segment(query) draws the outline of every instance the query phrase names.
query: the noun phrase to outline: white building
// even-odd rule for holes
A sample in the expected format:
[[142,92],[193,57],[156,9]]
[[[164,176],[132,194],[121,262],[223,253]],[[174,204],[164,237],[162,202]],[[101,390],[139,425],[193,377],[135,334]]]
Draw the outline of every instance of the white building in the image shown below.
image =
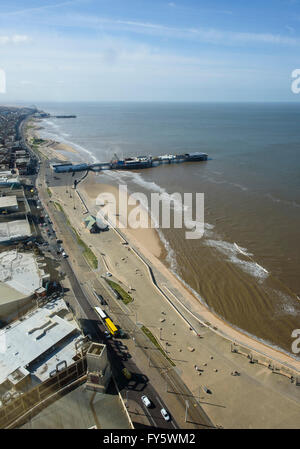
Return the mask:
[[18,204],[17,197],[14,195],[10,196],[4,196],[0,197],[0,213],[4,211],[17,211],[18,209]]
[[[30,388],[35,384],[43,381],[49,378],[51,372],[55,371],[58,364],[69,365],[73,363],[76,353],[75,342],[79,343],[83,338],[75,321],[71,318],[65,303],[62,299],[58,298],[37,309],[0,331],[0,394],[6,392],[12,389],[23,389],[24,383]],[[69,320],[65,319],[64,316],[69,316]]]
[[49,274],[47,274],[41,269],[35,256],[31,253],[21,253],[16,250],[1,252],[0,255],[0,320],[8,321],[21,310],[25,305],[29,303],[35,294],[36,291],[39,291],[42,286],[43,282],[49,279]]
[[27,219],[23,220],[17,220],[6,222],[0,223],[0,244],[6,244],[13,243],[24,240],[30,238],[32,234],[31,230],[30,225]]

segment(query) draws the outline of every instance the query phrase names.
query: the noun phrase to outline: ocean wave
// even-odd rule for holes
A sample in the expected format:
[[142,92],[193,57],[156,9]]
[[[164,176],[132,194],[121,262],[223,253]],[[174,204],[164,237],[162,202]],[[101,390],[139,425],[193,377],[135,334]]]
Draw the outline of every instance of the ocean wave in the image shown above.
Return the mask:
[[234,183],[223,179],[222,180],[218,180],[209,176],[204,176],[205,179],[210,182],[216,184],[225,184],[230,185],[239,189],[243,191],[249,191],[249,188],[243,185],[238,183]]
[[300,204],[298,203],[294,200],[293,201],[289,200],[285,200],[274,197],[272,194],[268,193],[264,195],[264,196],[270,199],[274,202],[277,203],[281,203],[290,206],[298,208],[300,207]]
[[[240,247],[234,243],[231,243],[221,240],[206,239],[208,240],[204,240],[204,244],[208,246],[213,247],[226,256],[228,261],[237,265],[246,272],[252,276],[258,279],[263,280],[267,278],[269,274],[267,270],[256,262],[252,260],[253,254],[251,253],[245,248]],[[243,255],[250,258],[251,260],[244,260],[239,257],[239,253]]]
[[[282,352],[296,360],[300,359],[292,353],[285,350],[284,349],[268,340],[263,339],[243,329],[232,323],[228,319],[227,321],[210,306],[206,303],[205,299],[187,283],[183,280],[181,276],[175,271],[171,270],[176,278],[200,301],[203,305],[215,315],[234,329],[249,337],[254,340],[266,345],[275,350]],[[288,310],[292,313],[289,306],[286,310]]]

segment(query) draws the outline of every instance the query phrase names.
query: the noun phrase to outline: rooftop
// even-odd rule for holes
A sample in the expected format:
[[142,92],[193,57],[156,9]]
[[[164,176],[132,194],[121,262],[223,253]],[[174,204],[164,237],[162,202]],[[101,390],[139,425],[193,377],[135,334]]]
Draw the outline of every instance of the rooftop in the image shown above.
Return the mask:
[[[77,327],[74,322],[72,323],[59,316],[59,312],[63,310],[67,310],[64,300],[60,298],[50,302],[44,306],[30,313],[7,328],[0,331],[0,386],[11,375],[19,369],[26,369],[30,371],[29,365],[44,354],[47,362],[45,367],[45,360],[40,360],[34,371],[35,374],[41,374],[45,373],[45,378],[49,378],[49,372],[54,369],[59,360],[66,360],[69,365],[73,361],[72,358],[75,354],[74,338],[79,336],[79,332]],[[66,345],[67,349],[63,354],[64,344],[54,355],[46,356],[46,352],[52,349],[64,339],[73,335],[73,340]],[[38,369],[43,365],[43,369]],[[40,380],[44,380],[43,375]]]
[[17,208],[18,206],[17,198],[14,194],[13,196],[6,196],[0,197],[0,209],[3,208],[13,207]]
[[9,184],[20,183],[20,181],[18,177],[16,176],[14,177],[0,176],[0,184]]
[[6,242],[17,240],[31,236],[31,231],[30,226],[27,220],[16,220],[14,221],[0,223],[0,244]]
[[[9,287],[16,291],[21,293],[26,296],[29,296],[42,286],[42,278],[45,273],[40,269],[35,257],[32,253],[21,253],[16,250],[11,251],[7,251],[0,253],[0,303],[7,300],[6,296],[3,295],[4,291]],[[4,289],[2,288],[4,283]]]

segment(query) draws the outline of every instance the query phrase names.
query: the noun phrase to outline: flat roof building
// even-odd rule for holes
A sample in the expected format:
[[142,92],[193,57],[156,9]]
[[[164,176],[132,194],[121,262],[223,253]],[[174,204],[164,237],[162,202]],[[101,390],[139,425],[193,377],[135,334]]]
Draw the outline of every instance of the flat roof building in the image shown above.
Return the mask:
[[0,244],[6,244],[13,243],[24,240],[29,239],[32,235],[31,229],[28,220],[18,220],[0,223]]
[[15,187],[19,187],[21,184],[19,178],[19,177],[14,175],[13,177],[1,176],[0,177],[0,187],[8,187],[10,188]]
[[4,329],[0,330],[0,387],[2,391],[9,390],[17,387],[18,382],[22,380],[25,375],[31,383],[42,382],[48,378],[53,370],[55,371],[57,363],[65,361],[67,366],[73,363],[76,352],[75,343],[83,338],[74,320],[69,317],[69,320],[63,318],[69,312],[63,299],[59,298],[49,302],[45,305],[28,314]]
[[5,210],[6,211],[17,211],[18,209],[18,204],[16,195],[11,195],[13,196],[6,196],[0,197],[0,212]]
[[43,271],[33,253],[21,253],[16,250],[0,252],[0,320],[5,321],[9,321],[31,301],[36,292],[39,297],[43,282],[49,280],[50,276]]

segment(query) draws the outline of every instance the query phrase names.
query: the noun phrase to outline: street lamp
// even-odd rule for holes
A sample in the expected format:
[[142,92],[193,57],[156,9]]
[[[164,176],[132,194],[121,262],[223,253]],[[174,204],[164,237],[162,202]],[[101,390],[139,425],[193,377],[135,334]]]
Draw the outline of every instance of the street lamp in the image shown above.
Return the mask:
[[186,403],[185,416],[185,422],[187,422],[187,413],[189,406],[189,404],[187,400],[184,402]]
[[159,337],[161,341],[162,339],[161,334],[163,329],[161,328],[159,328],[160,333]]

